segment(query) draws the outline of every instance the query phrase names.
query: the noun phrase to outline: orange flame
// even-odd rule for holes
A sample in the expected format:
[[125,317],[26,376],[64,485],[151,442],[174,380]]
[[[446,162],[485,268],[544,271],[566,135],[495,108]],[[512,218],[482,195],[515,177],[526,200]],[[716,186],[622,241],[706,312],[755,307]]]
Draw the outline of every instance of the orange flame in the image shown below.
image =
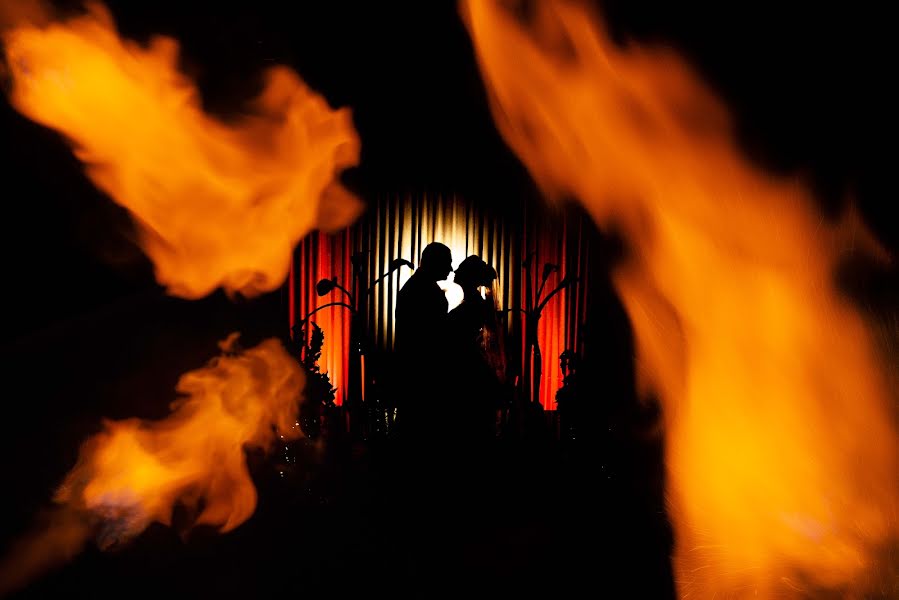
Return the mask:
[[283,439],[296,439],[301,433],[296,425],[298,405],[304,379],[298,363],[288,355],[278,340],[270,339],[247,351],[231,355],[237,334],[232,334],[221,346],[225,354],[216,358],[206,367],[183,375],[175,388],[183,397],[173,404],[173,413],[164,421],[148,422],[137,419],[105,423],[105,431],[87,441],[82,448],[78,464],[68,476],[57,494],[56,501],[125,519],[121,533],[125,539],[140,532],[151,522],[169,523],[173,506],[179,500],[195,504],[202,500],[204,505],[195,523],[215,526],[226,532],[244,522],[255,509],[256,495],[246,467],[243,451],[245,447],[269,449],[277,434]]
[[[178,71],[178,43],[171,38],[156,37],[147,48],[119,38],[110,14],[100,4],[91,4],[87,15],[39,26],[22,20],[1,33],[12,84],[10,98],[14,107],[29,118],[63,133],[70,141],[93,182],[114,200],[132,212],[139,228],[141,246],[154,262],[157,278],[173,295],[199,299],[219,287],[248,296],[275,289],[287,277],[292,247],[313,228],[338,229],[347,225],[358,215],[362,204],[334,179],[340,171],[358,163],[359,143],[348,109],[333,111],[287,67],[274,67],[266,73],[264,91],[250,104],[250,114],[228,125],[203,113],[195,84]],[[2,13],[13,12],[4,4]]]
[[196,512],[193,523],[213,526],[226,533],[250,518],[256,506],[256,493],[245,462],[244,448],[270,449],[277,435],[288,441],[300,437],[297,414],[304,378],[298,363],[289,356],[279,341],[272,338],[247,351],[235,352],[236,333],[221,344],[224,354],[212,360],[206,367],[182,375],[175,389],[182,397],[172,404],[172,415],[159,422],[136,419],[104,422],[104,430],[83,443],[78,461],[54,497],[62,507],[44,532],[25,541],[0,568],[0,592],[15,587],[38,571],[77,552],[85,540],[96,531],[90,523],[99,524],[98,544],[106,548],[137,536],[152,522],[170,524],[176,503]]
[[732,138],[727,112],[679,57],[664,49],[612,45],[596,17],[574,3],[535,2],[532,21],[485,0],[461,5],[501,133],[550,197],[572,194],[581,200],[599,226],[622,233],[631,253],[613,276],[632,322],[638,350],[638,376],[642,393],[659,396],[665,415],[669,513],[675,529],[674,567],[680,595],[697,597],[792,596],[826,590],[858,594],[876,579],[878,552],[897,540],[899,450],[885,375],[861,317],[835,290],[832,274],[848,236],[860,232],[850,218],[835,226],[822,222],[809,192],[798,182],[766,174],[746,161]]

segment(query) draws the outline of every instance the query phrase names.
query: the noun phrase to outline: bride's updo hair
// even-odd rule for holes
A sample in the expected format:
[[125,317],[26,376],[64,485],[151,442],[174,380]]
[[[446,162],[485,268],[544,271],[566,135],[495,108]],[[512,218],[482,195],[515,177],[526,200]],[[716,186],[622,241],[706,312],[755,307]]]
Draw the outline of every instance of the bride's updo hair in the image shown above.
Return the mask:
[[454,282],[463,288],[470,287],[491,286],[493,281],[497,276],[497,272],[478,256],[474,255],[466,257],[455,271]]

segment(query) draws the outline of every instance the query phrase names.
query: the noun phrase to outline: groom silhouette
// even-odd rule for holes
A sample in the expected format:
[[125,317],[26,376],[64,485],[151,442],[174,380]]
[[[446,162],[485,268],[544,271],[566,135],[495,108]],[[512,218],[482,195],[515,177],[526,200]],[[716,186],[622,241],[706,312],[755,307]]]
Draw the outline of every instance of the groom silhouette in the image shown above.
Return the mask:
[[397,418],[398,429],[405,435],[427,435],[427,429],[437,424],[443,403],[440,398],[440,381],[446,374],[446,351],[448,302],[437,282],[445,280],[452,270],[452,257],[450,249],[441,243],[433,242],[423,249],[419,267],[402,288],[398,295],[395,317],[395,350],[399,365],[399,382],[401,386]]

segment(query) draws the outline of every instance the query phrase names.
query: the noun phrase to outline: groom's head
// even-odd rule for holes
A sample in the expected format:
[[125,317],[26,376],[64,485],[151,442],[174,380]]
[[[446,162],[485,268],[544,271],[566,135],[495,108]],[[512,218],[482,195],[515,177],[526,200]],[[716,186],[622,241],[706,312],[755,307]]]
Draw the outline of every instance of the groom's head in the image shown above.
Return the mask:
[[452,257],[450,249],[443,244],[436,242],[432,242],[425,247],[422,253],[419,270],[430,279],[437,281],[444,281],[452,270]]

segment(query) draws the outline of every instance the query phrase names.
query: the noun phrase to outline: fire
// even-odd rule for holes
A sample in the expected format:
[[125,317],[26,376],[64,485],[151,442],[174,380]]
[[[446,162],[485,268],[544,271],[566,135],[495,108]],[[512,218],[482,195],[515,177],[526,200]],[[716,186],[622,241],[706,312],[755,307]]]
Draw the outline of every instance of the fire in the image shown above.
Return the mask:
[[[132,213],[138,226],[141,246],[154,263],[157,279],[170,293],[187,298],[201,298],[219,287],[248,296],[276,289],[288,274],[291,251],[300,238],[315,228],[336,229],[346,226],[359,214],[362,204],[335,180],[340,171],[358,163],[360,145],[348,109],[332,110],[287,67],[275,67],[266,72],[264,89],[240,119],[227,123],[203,113],[196,84],[178,71],[178,43],[172,39],[158,36],[146,48],[118,36],[110,13],[95,2],[84,15],[63,22],[26,20],[20,15],[13,26],[0,30],[11,84],[10,101],[26,117],[59,131],[69,140],[92,182]],[[14,6],[3,5],[0,12],[12,14]]]
[[250,518],[256,506],[256,492],[246,466],[244,448],[270,449],[277,436],[284,440],[298,439],[297,412],[304,379],[300,366],[276,339],[268,339],[252,349],[237,351],[235,333],[219,345],[224,352],[203,368],[183,374],[175,388],[181,397],[172,404],[172,413],[161,422],[136,419],[104,422],[104,430],[83,443],[77,464],[67,476],[54,498],[60,509],[43,532],[24,541],[0,567],[0,593],[22,583],[38,571],[77,552],[90,535],[96,535],[98,544],[104,548],[125,542],[141,533],[152,521],[170,525],[176,504],[187,508],[194,524],[212,526],[226,533]]
[[587,208],[599,226],[622,234],[630,253],[613,277],[631,319],[638,349],[637,373],[642,393],[660,398],[665,418],[669,514],[675,529],[674,565],[679,593],[685,597],[803,596],[828,591],[852,595],[877,584],[879,552],[899,540],[897,474],[899,451],[885,371],[862,318],[834,287],[833,271],[851,236],[865,236],[853,217],[831,225],[818,216],[811,194],[800,182],[767,174],[743,157],[732,136],[727,112],[679,57],[667,50],[611,43],[597,18],[577,3],[534,3],[530,19],[502,8],[502,2],[474,1],[461,5],[501,133],[549,196],[575,195]]
[[297,420],[297,410],[304,379],[297,361],[288,355],[278,340],[271,339],[243,353],[231,354],[237,335],[233,334],[221,346],[225,354],[214,359],[207,367],[186,373],[180,378],[176,390],[182,397],[172,405],[173,413],[164,421],[148,422],[138,419],[104,423],[104,431],[85,442],[78,463],[57,493],[56,501],[119,519],[119,537],[127,538],[139,533],[152,521],[169,524],[174,503],[182,500],[197,505],[202,499],[202,509],[196,519],[196,524],[212,525],[226,532],[244,522],[255,511],[256,493],[246,467],[243,449],[249,447],[269,449],[277,435],[284,439],[294,439],[300,436]]

